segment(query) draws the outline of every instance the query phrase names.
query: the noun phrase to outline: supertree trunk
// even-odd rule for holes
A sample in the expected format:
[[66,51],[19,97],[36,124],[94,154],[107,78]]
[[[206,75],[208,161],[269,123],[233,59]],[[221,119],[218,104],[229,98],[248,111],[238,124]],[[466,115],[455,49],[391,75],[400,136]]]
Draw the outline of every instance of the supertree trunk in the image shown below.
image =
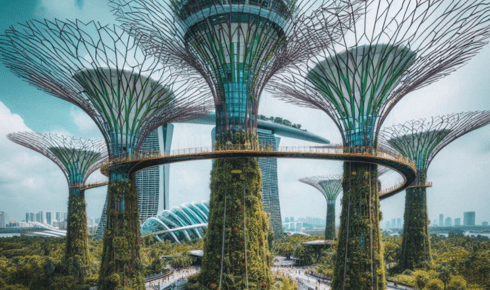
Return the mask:
[[68,274],[76,276],[81,280],[85,277],[89,275],[89,255],[88,238],[87,223],[86,206],[84,194],[84,190],[82,190],[78,187],[71,187],[69,193],[67,230],[65,256],[64,258],[65,268]]
[[103,254],[99,276],[98,289],[118,289],[122,288],[144,290],[145,288],[145,280],[143,274],[143,267],[141,262],[139,253],[141,241],[139,233],[139,219],[137,192],[134,181],[134,175],[130,176],[123,170],[110,171],[110,180],[108,188],[106,228],[103,239]]
[[[270,289],[273,280],[270,270],[270,254],[268,244],[268,227],[267,218],[263,206],[261,189],[262,177],[257,158],[237,158],[235,159],[221,159],[215,160],[211,173],[211,194],[208,230],[204,242],[204,255],[199,280],[202,289]],[[234,144],[244,144],[244,138],[232,140]],[[249,134],[238,132],[233,135],[247,136]],[[251,138],[257,141],[256,135],[250,134]]]
[[406,196],[404,218],[404,224],[401,251],[398,263],[398,268],[403,270],[408,269],[412,270],[415,268],[423,266],[427,262],[431,260],[431,254],[428,224],[428,216],[426,196],[426,187],[415,187],[406,190]]
[[325,239],[327,240],[331,240],[335,239],[335,200],[327,200],[327,209],[326,220]]
[[337,256],[332,286],[333,290],[346,289],[386,289],[384,261],[379,224],[380,213],[379,208],[378,185],[377,177],[378,177],[377,165],[352,162],[345,162],[344,166],[343,191],[341,221],[339,232]]

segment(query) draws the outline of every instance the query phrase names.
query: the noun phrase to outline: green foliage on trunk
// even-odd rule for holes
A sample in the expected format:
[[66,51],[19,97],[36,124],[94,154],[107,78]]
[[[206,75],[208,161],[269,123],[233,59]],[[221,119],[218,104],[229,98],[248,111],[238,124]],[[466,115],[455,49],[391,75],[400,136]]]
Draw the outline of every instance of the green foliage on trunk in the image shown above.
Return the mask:
[[78,278],[81,283],[84,278],[90,275],[89,264],[90,259],[89,254],[87,223],[86,206],[84,195],[84,191],[81,191],[80,188],[70,188],[68,207],[68,214],[65,256],[64,259],[64,268],[68,275],[72,275]]
[[[238,158],[234,159],[221,159],[215,160],[211,173],[211,194],[208,230],[204,240],[204,255],[198,280],[193,283],[189,283],[188,289],[227,289],[234,290],[247,288],[247,282],[249,289],[270,289],[273,283],[270,267],[272,262],[268,244],[268,224],[262,201],[261,186],[262,178],[257,158]],[[257,137],[243,132],[238,132],[233,135],[229,134],[217,141],[216,147],[225,144],[236,146],[257,143]]]
[[341,221],[339,232],[337,253],[332,286],[333,290],[346,289],[386,289],[384,256],[379,225],[380,218],[378,190],[378,178],[377,165],[351,162],[344,163],[343,190]]
[[404,225],[401,250],[397,268],[401,270],[418,268],[423,266],[427,262],[431,261],[430,241],[429,237],[427,204],[426,199],[426,187],[407,188],[406,193],[404,220]]
[[327,211],[326,220],[325,239],[328,240],[334,240],[335,238],[335,200],[327,200]]
[[104,234],[102,259],[99,277],[98,289],[145,289],[144,282],[145,284],[143,265],[140,259],[140,247],[141,241],[139,231],[137,193],[133,180],[134,176],[130,179],[121,177],[123,173],[119,172],[115,174],[111,174],[111,179],[108,188],[107,219],[106,229]]

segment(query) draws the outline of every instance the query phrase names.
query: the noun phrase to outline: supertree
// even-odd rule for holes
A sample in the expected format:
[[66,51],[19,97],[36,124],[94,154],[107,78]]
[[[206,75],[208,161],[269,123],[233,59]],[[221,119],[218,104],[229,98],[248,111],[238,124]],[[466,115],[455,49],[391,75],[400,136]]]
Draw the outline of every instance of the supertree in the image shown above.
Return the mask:
[[[258,145],[257,130],[257,114],[260,97],[264,87],[271,76],[293,63],[307,58],[311,52],[329,42],[332,35],[339,33],[338,22],[349,18],[344,15],[355,12],[357,6],[342,2],[343,6],[334,3],[316,12],[317,18],[310,18],[303,16],[313,6],[315,1],[243,1],[239,0],[223,1],[206,0],[194,1],[183,0],[173,1],[143,0],[125,1],[113,0],[112,4],[124,28],[135,31],[144,40],[146,52],[156,56],[166,63],[170,63],[187,74],[200,75],[208,84],[214,97],[216,112],[216,149],[224,145],[239,147],[254,147]],[[261,172],[256,158],[239,158],[227,160],[215,160],[211,175],[211,192],[209,222],[199,282],[201,286],[221,289],[270,288],[273,281],[270,271],[270,254],[268,249],[266,217],[263,208],[261,191]],[[315,26],[322,26],[331,30],[329,35],[312,35]],[[342,14],[344,18],[331,16],[335,13]],[[323,22],[311,22],[318,18],[322,18]]]
[[89,175],[99,168],[107,159],[107,150],[104,142],[94,140],[70,137],[46,133],[25,132],[9,133],[6,138],[27,148],[31,149],[45,156],[55,163],[63,172],[69,185],[66,245],[64,261],[64,268],[70,274],[82,279],[89,274],[89,254],[88,243],[87,220],[85,198],[83,186],[86,182]]
[[426,190],[428,185],[427,180],[428,167],[437,154],[446,146],[458,138],[470,132],[490,123],[490,111],[485,111],[454,114],[410,121],[392,127],[384,128],[381,132],[380,142],[389,144],[401,154],[415,161],[418,173],[416,179],[406,191],[404,218],[405,221],[403,231],[401,251],[399,257],[398,266],[399,270],[411,269],[422,266],[426,262],[431,260],[431,253],[429,236],[427,202]]
[[[388,0],[364,2],[365,14],[355,25],[340,33],[343,37],[332,46],[328,46],[308,61],[289,69],[269,82],[271,92],[278,97],[292,103],[322,110],[330,116],[339,129],[347,150],[364,150],[368,153],[376,149],[378,133],[382,124],[396,103],[411,91],[424,87],[446,76],[464,64],[486,44],[489,36],[490,5],[487,1],[477,0],[464,1],[422,0],[393,1]],[[376,164],[349,162],[344,164],[342,213],[337,256],[333,278],[333,289],[385,289],[384,265],[379,226],[380,215]]]
[[[191,119],[207,113],[206,89],[199,80],[186,78],[181,74],[171,74],[154,58],[146,55],[139,48],[140,39],[132,36],[116,26],[105,26],[95,22],[84,23],[77,21],[29,21],[7,30],[0,40],[0,53],[3,63],[19,76],[38,88],[79,107],[90,115],[100,130],[106,142],[110,159],[129,157],[137,153],[145,136],[158,126],[173,121]],[[130,175],[130,169],[121,164],[107,167],[109,179],[106,214],[107,220],[103,243],[103,252],[98,284],[100,289],[112,289],[126,287],[133,289],[144,289],[144,280],[139,252],[140,237],[139,232],[137,193],[134,183],[134,175]]]
[[331,240],[335,239],[335,205],[337,197],[342,190],[342,176],[317,176],[313,177],[307,177],[299,179],[299,181],[312,186],[319,190],[323,194],[327,201],[327,210],[326,218],[325,239],[327,240]]

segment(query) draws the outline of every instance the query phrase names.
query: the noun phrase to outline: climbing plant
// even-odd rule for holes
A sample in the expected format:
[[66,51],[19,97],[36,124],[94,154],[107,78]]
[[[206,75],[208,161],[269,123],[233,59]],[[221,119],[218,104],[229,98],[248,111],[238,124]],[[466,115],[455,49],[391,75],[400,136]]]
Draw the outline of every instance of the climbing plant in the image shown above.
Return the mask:
[[[208,231],[204,241],[204,254],[200,275],[193,283],[189,283],[189,289],[269,289],[274,284],[270,269],[271,259],[268,243],[268,226],[267,219],[262,202],[261,186],[262,178],[257,158],[236,158],[234,159],[219,159],[214,161],[211,173],[211,195]],[[258,143],[256,135],[243,132],[227,133],[228,134],[216,142],[216,146],[251,146]]]
[[377,166],[370,164],[350,162],[344,164],[343,190],[341,224],[348,225],[347,227],[341,227],[339,233],[332,289],[364,289],[368,290],[375,289],[386,289],[385,280],[385,271],[383,255],[383,249],[380,238],[381,234],[379,226],[379,222],[381,215],[379,209],[378,184],[377,180],[378,176]]
[[132,289],[145,290],[145,280],[143,274],[143,265],[140,259],[139,248],[142,243],[139,232],[137,193],[132,177],[127,179],[121,178],[122,174],[111,174],[111,181],[108,187],[107,226],[103,240],[103,254],[99,277],[106,277],[99,280],[98,289]]

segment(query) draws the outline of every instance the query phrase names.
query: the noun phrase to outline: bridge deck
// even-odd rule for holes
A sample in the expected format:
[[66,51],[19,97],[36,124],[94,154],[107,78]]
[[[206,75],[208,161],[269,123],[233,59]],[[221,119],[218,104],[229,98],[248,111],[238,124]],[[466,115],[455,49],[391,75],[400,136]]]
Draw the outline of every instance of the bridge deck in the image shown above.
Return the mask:
[[221,148],[203,147],[174,150],[167,155],[162,155],[158,152],[141,154],[129,157],[119,158],[114,158],[102,166],[101,172],[107,176],[109,171],[121,167],[128,169],[130,174],[137,172],[146,168],[184,161],[201,160],[223,158],[245,158],[249,157],[272,158],[291,158],[333,160],[352,162],[361,162],[382,165],[388,167],[397,172],[403,177],[403,181],[396,186],[380,192],[380,200],[389,197],[407,188],[415,179],[417,171],[413,161],[407,158],[382,148],[375,149],[368,147],[346,147],[335,145],[324,147],[280,147],[274,151],[269,148],[259,148],[255,149],[245,148]]

